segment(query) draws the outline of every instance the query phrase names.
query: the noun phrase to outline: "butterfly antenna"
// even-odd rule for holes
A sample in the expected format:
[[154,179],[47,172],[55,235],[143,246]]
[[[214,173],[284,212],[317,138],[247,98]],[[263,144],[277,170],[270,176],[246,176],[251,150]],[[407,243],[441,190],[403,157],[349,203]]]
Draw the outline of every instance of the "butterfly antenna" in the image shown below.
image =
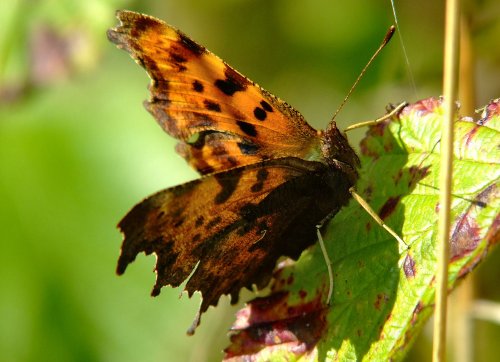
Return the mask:
[[356,80],[352,86],[344,99],[332,117],[333,122],[338,114],[342,109],[350,96],[365,73],[367,69],[378,55],[382,49],[386,46],[392,37],[396,29],[394,25],[391,25],[382,42],[379,47],[372,56],[368,62],[362,70]]

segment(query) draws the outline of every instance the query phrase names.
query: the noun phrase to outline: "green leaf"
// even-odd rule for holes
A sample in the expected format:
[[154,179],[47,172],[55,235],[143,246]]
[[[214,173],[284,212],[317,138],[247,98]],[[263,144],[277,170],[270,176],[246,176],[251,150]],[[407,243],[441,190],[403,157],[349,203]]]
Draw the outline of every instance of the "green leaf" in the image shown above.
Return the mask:
[[[438,184],[442,111],[441,100],[430,98],[406,107],[395,120],[371,127],[361,143],[362,161],[361,178],[357,186],[359,192],[390,227],[403,237],[409,248],[402,247],[357,204],[353,201],[331,221],[324,237],[334,270],[334,289],[330,306],[326,305],[328,277],[323,256],[319,247],[306,251],[296,264],[286,263],[277,270],[270,296],[254,300],[238,313],[231,338],[232,345],[226,349],[226,359],[246,357],[258,360],[402,360],[426,319],[433,313],[436,258],[437,212],[439,208],[439,193]],[[450,245],[449,291],[484,258],[498,239],[500,200],[499,196],[500,158],[500,100],[495,100],[487,106],[480,121],[462,119],[455,124],[452,214]]]

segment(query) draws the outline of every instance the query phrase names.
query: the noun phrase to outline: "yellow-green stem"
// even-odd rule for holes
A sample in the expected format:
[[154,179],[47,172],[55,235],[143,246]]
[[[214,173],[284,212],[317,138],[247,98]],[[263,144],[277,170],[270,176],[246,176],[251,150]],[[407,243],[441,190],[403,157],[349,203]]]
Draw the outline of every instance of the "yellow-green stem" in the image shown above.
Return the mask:
[[444,106],[443,128],[441,142],[440,189],[438,233],[438,252],[436,286],[436,308],[434,328],[433,362],[446,361],[446,322],[448,279],[449,247],[450,221],[450,211],[452,176],[453,140],[453,125],[455,113],[455,101],[457,97],[458,59],[459,42],[460,0],[448,0],[446,4],[444,62],[444,71],[443,84]]

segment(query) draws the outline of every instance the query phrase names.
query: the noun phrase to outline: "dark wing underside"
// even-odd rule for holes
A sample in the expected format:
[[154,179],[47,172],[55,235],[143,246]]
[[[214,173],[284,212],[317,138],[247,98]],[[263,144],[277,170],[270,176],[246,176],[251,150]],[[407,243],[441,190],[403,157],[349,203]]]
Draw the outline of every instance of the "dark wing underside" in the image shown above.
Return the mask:
[[163,285],[179,286],[196,269],[185,287],[190,296],[196,291],[201,291],[203,300],[199,312],[204,312],[211,305],[216,305],[221,294],[230,294],[233,302],[237,301],[241,287],[251,288],[254,284],[260,289],[268,283],[278,258],[284,255],[296,259],[304,249],[316,242],[315,225],[328,215],[337,210],[349,200],[348,186],[342,173],[334,174],[322,163],[306,161],[294,158],[283,158],[237,168],[209,176],[154,194],[134,207],[118,225],[125,236],[118,265],[118,273],[121,274],[140,252],[157,254],[157,279],[152,294],[157,295]]

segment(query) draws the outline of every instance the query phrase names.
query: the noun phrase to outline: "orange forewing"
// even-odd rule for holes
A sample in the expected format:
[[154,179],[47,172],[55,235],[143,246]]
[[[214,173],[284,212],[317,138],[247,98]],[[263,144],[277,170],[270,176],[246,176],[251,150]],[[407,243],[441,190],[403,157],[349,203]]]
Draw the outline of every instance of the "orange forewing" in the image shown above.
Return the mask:
[[[155,18],[128,11],[119,11],[117,15],[121,22],[120,26],[107,32],[110,40],[127,51],[146,69],[152,80],[150,87],[151,96],[145,105],[166,132],[180,140],[179,152],[193,167],[203,174],[257,162],[261,160],[289,156],[307,159],[318,154],[319,144],[318,134],[304,119],[300,113],[287,104],[263,89],[226,64],[221,59],[196,43],[178,30]],[[231,139],[231,146],[219,141],[221,137]],[[192,140],[193,135],[198,135],[198,139]]]

